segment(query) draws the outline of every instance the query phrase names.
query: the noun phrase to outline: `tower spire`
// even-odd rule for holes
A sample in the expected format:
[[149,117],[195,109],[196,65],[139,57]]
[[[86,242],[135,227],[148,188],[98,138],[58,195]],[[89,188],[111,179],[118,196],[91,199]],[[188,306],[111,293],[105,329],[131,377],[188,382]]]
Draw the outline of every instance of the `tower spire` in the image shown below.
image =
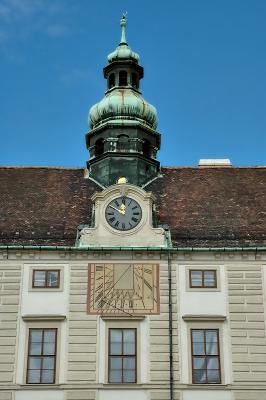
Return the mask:
[[121,30],[122,30],[121,34],[121,38],[119,46],[120,45],[127,45],[126,36],[126,28],[127,22],[126,15],[127,17],[127,12],[125,12],[125,14],[124,12],[120,21]]

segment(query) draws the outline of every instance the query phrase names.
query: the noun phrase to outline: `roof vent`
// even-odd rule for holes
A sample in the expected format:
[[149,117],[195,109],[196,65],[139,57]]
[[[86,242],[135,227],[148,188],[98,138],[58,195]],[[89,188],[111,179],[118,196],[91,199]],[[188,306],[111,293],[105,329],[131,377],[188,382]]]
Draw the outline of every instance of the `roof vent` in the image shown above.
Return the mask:
[[232,167],[232,163],[231,163],[230,159],[200,159],[199,162],[199,167],[209,167],[207,168],[214,167]]

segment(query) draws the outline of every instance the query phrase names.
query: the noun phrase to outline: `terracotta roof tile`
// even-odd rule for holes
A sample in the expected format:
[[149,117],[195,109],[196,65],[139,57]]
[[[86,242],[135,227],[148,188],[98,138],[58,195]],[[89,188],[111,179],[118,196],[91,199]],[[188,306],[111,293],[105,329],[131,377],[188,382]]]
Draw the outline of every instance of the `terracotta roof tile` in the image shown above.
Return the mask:
[[[155,192],[158,222],[169,224],[174,246],[212,247],[237,246],[266,246],[266,167],[256,168],[178,168],[162,168],[162,176],[151,183],[144,189]],[[81,224],[91,224],[91,205],[90,197],[97,190],[101,190],[93,181],[83,178],[83,169],[74,169],[35,167],[1,167],[0,172],[0,244],[9,245],[75,245],[77,226]]]

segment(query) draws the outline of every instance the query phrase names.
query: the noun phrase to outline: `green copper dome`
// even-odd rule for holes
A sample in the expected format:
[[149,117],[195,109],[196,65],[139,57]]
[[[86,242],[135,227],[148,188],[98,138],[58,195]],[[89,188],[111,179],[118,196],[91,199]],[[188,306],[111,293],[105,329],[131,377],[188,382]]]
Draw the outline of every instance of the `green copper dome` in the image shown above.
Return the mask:
[[126,19],[126,15],[124,14],[121,19],[120,24],[122,31],[120,43],[116,50],[114,51],[108,55],[108,62],[110,63],[114,61],[126,59],[131,59],[136,62],[138,63],[139,59],[139,55],[131,50],[128,46],[126,39],[125,30],[127,23]]
[[116,50],[108,56],[109,65],[104,70],[104,74],[108,82],[108,89],[104,98],[90,109],[89,116],[89,124],[92,130],[108,121],[138,121],[147,126],[155,130],[158,124],[156,109],[143,98],[139,89],[139,82],[143,75],[143,68],[138,64],[139,58],[138,54],[132,51],[128,46],[126,40],[125,30],[127,22],[124,14],[120,22],[122,33],[120,43]]
[[157,116],[157,112],[155,108],[147,102],[144,99],[140,93],[132,89],[126,89],[116,88],[106,94],[104,98],[90,109],[89,116],[89,122],[92,129],[108,121],[121,120],[136,120],[148,126],[153,129],[156,129],[158,123]]

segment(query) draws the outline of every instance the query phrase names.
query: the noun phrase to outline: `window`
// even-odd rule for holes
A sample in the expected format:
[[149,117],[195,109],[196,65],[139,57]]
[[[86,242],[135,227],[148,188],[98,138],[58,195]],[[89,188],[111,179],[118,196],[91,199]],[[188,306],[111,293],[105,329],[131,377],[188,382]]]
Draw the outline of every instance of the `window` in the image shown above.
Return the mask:
[[101,138],[99,138],[95,143],[95,155],[96,157],[102,155],[104,151],[104,140]]
[[190,283],[190,288],[217,288],[217,281],[216,270],[191,270],[189,271]]
[[120,329],[114,328],[109,330],[109,346],[108,369],[108,383],[136,383],[137,379],[136,368],[136,329]]
[[119,72],[119,85],[122,86],[127,86],[127,72],[123,70]]
[[55,383],[56,359],[56,351],[57,333],[57,329],[55,328],[53,329],[30,329],[29,332],[28,352],[27,375],[26,382],[29,384],[51,384]]
[[60,282],[60,270],[52,270],[46,269],[48,270],[33,270],[32,283],[32,287],[35,288],[59,288]]
[[192,382],[196,384],[217,384],[221,383],[221,377],[219,343],[219,333],[218,329],[191,329],[192,362]]
[[133,88],[138,89],[138,77],[136,73],[132,73],[131,77],[132,85]]
[[108,84],[109,82],[109,89],[110,89],[115,86],[115,75],[113,72],[111,75],[110,73]]

